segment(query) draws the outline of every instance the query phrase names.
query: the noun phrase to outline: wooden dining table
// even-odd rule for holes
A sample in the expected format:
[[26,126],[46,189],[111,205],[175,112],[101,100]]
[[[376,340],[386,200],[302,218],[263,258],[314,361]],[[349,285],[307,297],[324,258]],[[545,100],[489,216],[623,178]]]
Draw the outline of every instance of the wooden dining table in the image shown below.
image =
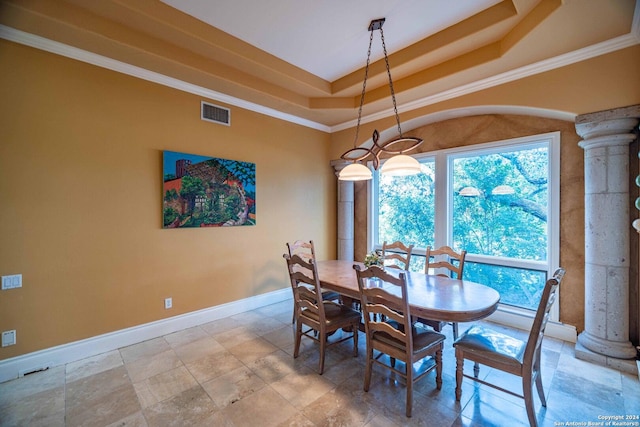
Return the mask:
[[[396,274],[405,273],[411,314],[418,317],[448,322],[468,322],[482,319],[490,315],[497,309],[500,299],[499,293],[490,287],[470,281],[395,269],[387,269],[389,273]],[[332,290],[354,300],[360,299],[356,273],[352,265],[359,264],[364,268],[363,264],[357,262],[340,260],[329,260],[317,262],[318,274],[321,285],[324,289]]]

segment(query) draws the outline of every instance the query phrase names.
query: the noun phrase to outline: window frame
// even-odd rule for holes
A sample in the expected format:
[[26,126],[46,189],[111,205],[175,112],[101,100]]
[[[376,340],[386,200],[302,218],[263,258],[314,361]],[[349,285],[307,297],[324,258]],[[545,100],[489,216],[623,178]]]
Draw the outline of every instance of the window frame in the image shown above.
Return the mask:
[[[466,260],[470,262],[480,262],[487,264],[530,269],[545,272],[548,279],[559,265],[560,237],[560,154],[561,132],[551,132],[484,143],[461,147],[455,147],[416,154],[412,156],[419,161],[433,159],[435,166],[435,195],[434,246],[451,245],[453,238],[453,221],[448,220],[453,211],[453,159],[475,154],[480,155],[500,152],[512,149],[522,149],[542,143],[548,143],[549,166],[548,174],[547,261],[516,260],[483,255],[467,254]],[[367,245],[368,251],[382,248],[380,244],[373,244],[377,241],[379,208],[378,197],[379,173],[374,171],[373,178],[367,186],[368,217],[367,222]],[[531,318],[535,316],[535,311],[518,307],[501,304],[497,311]],[[558,322],[559,317],[559,304],[557,300],[550,313],[550,320]],[[426,248],[416,248],[413,253],[424,256]]]

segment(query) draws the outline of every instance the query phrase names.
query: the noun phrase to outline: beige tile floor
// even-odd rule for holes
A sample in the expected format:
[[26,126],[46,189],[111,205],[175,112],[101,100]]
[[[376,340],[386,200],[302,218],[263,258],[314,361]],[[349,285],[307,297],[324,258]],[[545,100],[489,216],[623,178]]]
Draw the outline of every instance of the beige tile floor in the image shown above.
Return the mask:
[[[446,328],[448,338],[444,356],[443,388],[437,392],[433,372],[415,385],[413,418],[404,416],[405,385],[385,370],[375,370],[370,392],[363,392],[365,340],[361,334],[360,355],[352,358],[351,341],[329,348],[324,376],[317,375],[318,349],[315,343],[304,339],[300,357],[293,359],[293,330],[291,324],[291,302],[284,302],[199,326],[0,384],[0,426],[349,426],[509,426],[528,425],[522,400],[464,380],[462,402],[455,402],[455,359],[451,341],[451,328]],[[556,426],[600,421],[599,416],[640,416],[640,383],[637,377],[575,359],[573,344],[546,338],[543,345],[543,378],[548,404],[545,410],[536,398],[536,409],[540,426]],[[481,375],[515,391],[521,390],[520,379],[482,367]],[[491,325],[521,337],[525,336],[524,332]]]

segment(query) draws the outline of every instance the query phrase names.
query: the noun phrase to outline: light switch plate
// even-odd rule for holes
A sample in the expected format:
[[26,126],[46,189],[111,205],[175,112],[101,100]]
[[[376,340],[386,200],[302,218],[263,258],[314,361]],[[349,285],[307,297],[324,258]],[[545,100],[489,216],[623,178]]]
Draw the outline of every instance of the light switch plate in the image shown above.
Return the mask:
[[16,274],[14,275],[2,276],[2,285],[1,289],[4,290],[18,288],[22,287],[22,274]]

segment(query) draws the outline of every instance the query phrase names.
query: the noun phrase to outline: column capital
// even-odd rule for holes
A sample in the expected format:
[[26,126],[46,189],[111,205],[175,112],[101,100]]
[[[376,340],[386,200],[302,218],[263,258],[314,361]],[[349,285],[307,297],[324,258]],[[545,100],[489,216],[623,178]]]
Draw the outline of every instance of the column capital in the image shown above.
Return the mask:
[[637,127],[640,120],[640,105],[634,105],[632,106],[581,115],[576,117],[575,124],[577,134],[585,140],[606,139],[613,136],[624,135],[629,137],[619,139],[624,140],[630,138],[629,143],[633,141],[634,137],[634,131]]
[[351,161],[347,161],[343,159],[335,159],[337,160],[332,160],[331,159],[330,164],[334,169],[334,173],[338,176],[341,170],[345,168],[347,166],[352,163]]

